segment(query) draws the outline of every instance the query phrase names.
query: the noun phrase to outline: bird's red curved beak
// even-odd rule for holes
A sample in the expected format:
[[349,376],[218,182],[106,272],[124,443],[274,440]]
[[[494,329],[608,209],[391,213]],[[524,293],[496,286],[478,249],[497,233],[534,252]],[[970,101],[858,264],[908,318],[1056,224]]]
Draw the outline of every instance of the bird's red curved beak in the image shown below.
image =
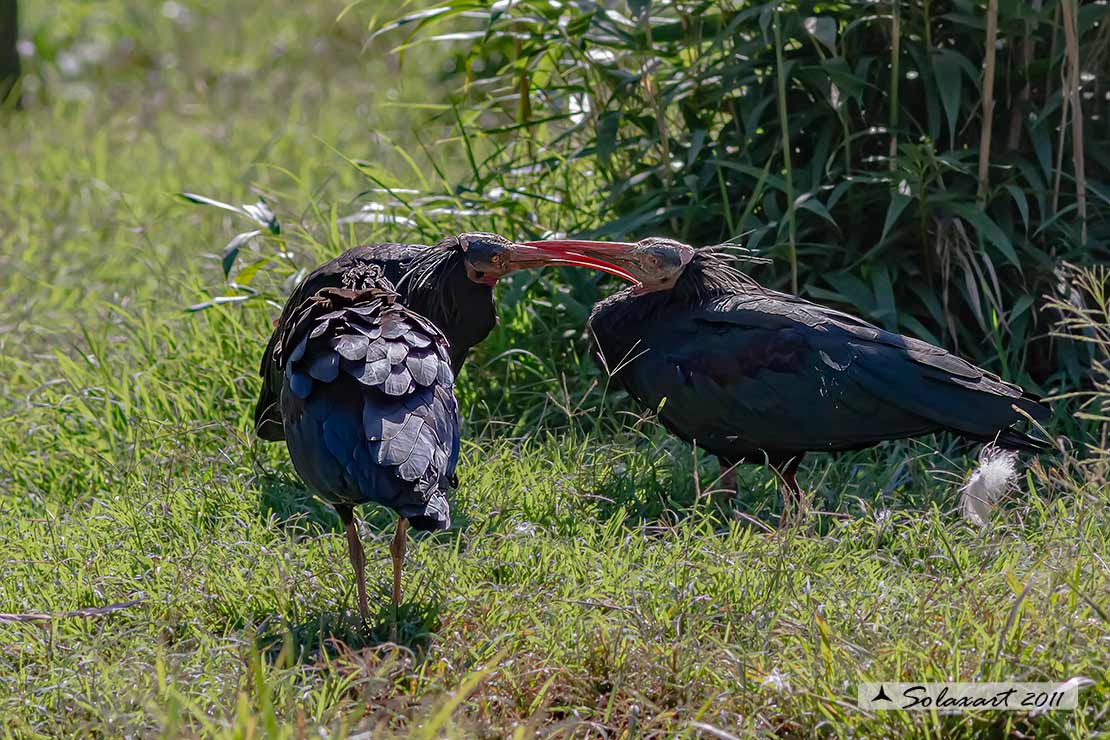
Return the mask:
[[586,253],[586,251],[597,251],[605,253],[619,254],[622,250],[635,247],[635,244],[624,242],[606,242],[583,240],[542,240],[544,241],[516,242],[512,261],[515,268],[540,267],[547,265],[562,265],[583,267],[611,274],[634,284],[640,283],[631,273],[615,264]]

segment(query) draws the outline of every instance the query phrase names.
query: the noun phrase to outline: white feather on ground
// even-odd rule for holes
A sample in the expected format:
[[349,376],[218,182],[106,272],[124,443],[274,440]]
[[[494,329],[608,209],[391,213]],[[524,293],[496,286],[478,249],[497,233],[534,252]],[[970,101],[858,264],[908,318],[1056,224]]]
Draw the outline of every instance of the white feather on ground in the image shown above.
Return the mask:
[[974,469],[960,490],[960,509],[963,516],[976,525],[982,527],[988,524],[992,510],[1005,494],[1014,488],[1018,473],[1016,452],[1001,449],[992,444],[986,444],[980,454],[978,467]]

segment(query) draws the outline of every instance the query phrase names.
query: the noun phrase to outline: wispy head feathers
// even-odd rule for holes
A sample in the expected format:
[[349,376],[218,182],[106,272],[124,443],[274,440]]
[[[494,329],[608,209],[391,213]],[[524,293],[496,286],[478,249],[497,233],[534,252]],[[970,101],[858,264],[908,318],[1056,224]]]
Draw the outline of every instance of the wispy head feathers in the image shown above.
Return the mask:
[[755,264],[770,264],[774,261],[770,258],[761,256],[756,252],[750,249],[732,241],[728,241],[713,245],[707,245],[698,249],[702,252],[730,255],[737,261]]
[[689,286],[693,288],[695,300],[700,301],[722,293],[761,291],[765,289],[757,282],[734,265],[744,261],[753,262],[758,261],[746,256],[737,258],[736,250],[741,248],[728,244],[698,248],[684,274],[684,278],[677,287]]

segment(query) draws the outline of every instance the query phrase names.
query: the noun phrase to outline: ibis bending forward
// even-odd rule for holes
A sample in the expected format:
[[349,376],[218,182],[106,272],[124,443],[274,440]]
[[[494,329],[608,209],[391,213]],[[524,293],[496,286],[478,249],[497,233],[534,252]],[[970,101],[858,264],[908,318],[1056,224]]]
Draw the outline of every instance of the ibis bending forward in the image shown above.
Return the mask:
[[928,343],[883,330],[854,316],[762,287],[731,266],[725,254],[664,239],[649,239],[636,243],[548,241],[546,247],[607,262],[609,271],[635,284],[595,305],[588,324],[604,367],[646,410],[659,410],[660,421],[674,434],[715,454],[727,470],[740,463],[768,463],[784,483],[784,517],[802,494],[794,476],[806,452],[855,450],[885,441],[947,430],[976,441],[995,441],[1002,448],[1035,451],[1047,444],[1011,427],[1028,416],[1040,423],[1048,420],[1049,409],[1021,388]]
[[399,517],[390,549],[393,561],[393,602],[401,601],[401,575],[408,524],[419,530],[445,529],[451,524],[447,494],[457,464],[460,441],[458,413],[447,341],[434,324],[404,306],[379,266],[366,264],[345,273],[342,287],[325,287],[289,310],[280,327],[280,340],[273,359],[281,374],[280,409],[285,438],[294,467],[309,486],[336,509],[345,526],[350,560],[356,572],[359,609],[363,619],[369,620],[365,582],[365,558],[352,507],[369,501],[393,508]]
[[[470,349],[484,339],[495,327],[497,319],[492,289],[501,277],[513,271],[566,261],[558,254],[547,253],[541,246],[527,246],[511,242],[496,234],[473,232],[445,238],[433,245],[386,243],[359,246],[318,267],[305,278],[290,296],[263,355],[260,370],[263,382],[255,413],[255,430],[262,440],[279,441],[285,438],[279,401],[283,382],[282,369],[276,360],[285,328],[302,303],[322,289],[342,287],[347,276],[372,265],[379,267],[385,279],[394,284],[404,305],[431,321],[449,342],[449,355],[452,368],[458,372]],[[575,260],[570,263],[588,267],[592,265]]]
[[497,322],[492,289],[500,277],[515,270],[558,263],[607,270],[606,263],[509,241],[495,234],[471,233],[445,239],[433,246],[385,244],[358,247],[319,267],[299,285],[286,304],[262,359],[263,386],[255,413],[257,434],[265,440],[285,440],[297,472],[325,500],[334,505],[346,527],[349,554],[357,576],[359,608],[364,619],[369,617],[366,601],[363,552],[354,521],[353,506],[370,500],[390,507],[400,514],[391,549],[394,565],[393,600],[399,604],[406,526],[427,530],[448,528],[450,521],[446,494],[456,466],[459,448],[458,410],[452,380],[470,348],[488,335]]

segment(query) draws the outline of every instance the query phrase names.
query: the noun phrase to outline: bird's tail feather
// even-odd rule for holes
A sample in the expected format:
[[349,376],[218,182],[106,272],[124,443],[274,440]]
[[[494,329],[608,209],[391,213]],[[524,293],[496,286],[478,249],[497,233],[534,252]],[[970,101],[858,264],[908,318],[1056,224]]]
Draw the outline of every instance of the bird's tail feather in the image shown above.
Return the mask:
[[443,490],[436,490],[423,505],[410,504],[397,507],[399,515],[407,518],[414,529],[421,531],[432,531],[449,529],[451,524],[450,508]]
[[1012,429],[1006,429],[999,434],[996,441],[998,447],[1009,450],[1032,452],[1038,452],[1050,449],[1052,445],[1049,441],[1037,438],[1027,433]]
[[[1052,441],[1011,427],[1000,431],[995,442],[996,446],[1006,449],[1033,452],[1039,452],[1052,448]],[[1051,415],[1051,410],[1038,397],[1023,392],[1023,397],[1013,400],[1012,407],[1018,413],[1032,420],[1034,425],[1040,425],[1046,423]]]

